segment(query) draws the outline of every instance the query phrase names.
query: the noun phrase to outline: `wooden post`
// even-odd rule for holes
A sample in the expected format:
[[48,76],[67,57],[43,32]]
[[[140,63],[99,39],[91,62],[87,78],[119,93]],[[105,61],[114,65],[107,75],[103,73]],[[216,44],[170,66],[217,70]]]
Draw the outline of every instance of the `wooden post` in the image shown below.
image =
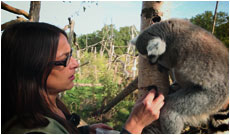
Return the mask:
[[85,45],[86,49],[86,52],[88,52],[88,34],[86,34],[86,47]]
[[41,2],[39,1],[31,1],[30,6],[29,17],[30,15],[30,21],[37,22],[39,21],[40,16],[40,12]]
[[216,5],[214,16],[213,21],[212,34],[214,34],[215,27],[217,15],[218,2],[217,0]]
[[74,27],[75,23],[73,19],[72,21],[70,17],[68,18],[69,24],[69,28],[70,30],[68,40],[69,44],[72,46],[73,41],[72,43],[73,40],[74,32]]
[[[80,49],[76,50],[77,57],[76,55],[77,58],[77,61],[80,66],[81,62],[81,59],[80,61],[81,57],[81,50]],[[80,79],[81,77],[81,67],[77,68],[77,69],[79,77]]]
[[137,62],[137,58],[135,56],[134,58],[133,62],[134,60],[132,69],[133,73],[132,77],[134,80],[136,76],[136,72],[137,68],[136,69]]

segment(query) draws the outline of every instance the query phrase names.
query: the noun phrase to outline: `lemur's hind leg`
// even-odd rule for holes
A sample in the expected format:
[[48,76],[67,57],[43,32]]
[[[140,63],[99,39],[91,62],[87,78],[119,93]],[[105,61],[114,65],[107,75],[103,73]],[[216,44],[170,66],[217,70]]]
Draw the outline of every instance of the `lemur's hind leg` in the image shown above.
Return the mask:
[[218,110],[224,102],[226,100],[226,96],[228,96],[227,94],[223,95],[224,91],[223,86],[222,88],[220,84],[218,84],[212,89],[205,89],[198,85],[195,85],[191,87],[186,88],[182,88],[176,92],[172,94],[167,96],[165,100],[165,104],[161,110],[160,121],[162,132],[172,134],[176,133],[179,134],[183,128],[183,127],[185,123],[192,124],[201,122],[207,119],[197,119],[193,123],[193,118],[197,116],[209,116],[210,114],[210,110]]

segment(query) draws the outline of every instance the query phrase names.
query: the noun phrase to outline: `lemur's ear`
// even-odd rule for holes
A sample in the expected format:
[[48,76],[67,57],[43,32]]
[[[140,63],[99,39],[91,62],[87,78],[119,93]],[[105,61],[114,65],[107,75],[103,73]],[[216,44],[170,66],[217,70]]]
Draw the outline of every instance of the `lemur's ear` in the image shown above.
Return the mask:
[[132,39],[131,38],[131,42],[130,40],[131,44],[136,45],[136,43],[138,36]]

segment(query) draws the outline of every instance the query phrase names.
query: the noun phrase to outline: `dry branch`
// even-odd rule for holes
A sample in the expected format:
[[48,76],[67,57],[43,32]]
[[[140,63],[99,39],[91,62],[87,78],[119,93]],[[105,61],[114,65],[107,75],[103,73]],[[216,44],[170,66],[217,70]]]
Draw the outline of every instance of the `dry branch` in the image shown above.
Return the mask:
[[80,67],[84,66],[90,63],[89,62],[89,61],[88,61],[80,65],[78,66]]
[[80,50],[83,50],[81,51],[87,50],[92,47],[94,47],[103,43],[104,40],[100,41],[94,44],[90,45],[89,45],[86,47]]
[[69,28],[71,27],[68,25],[67,25],[62,29],[65,31]]
[[10,25],[14,24],[15,23],[29,21],[23,18],[19,17],[17,19],[13,20],[12,20],[1,25],[1,31],[5,30],[7,26],[8,27]]
[[30,14],[25,11],[20,9],[18,9],[13,7],[3,2],[1,2],[1,9],[8,11],[12,13],[19,14],[17,15],[22,15],[28,19],[30,19],[29,15]]

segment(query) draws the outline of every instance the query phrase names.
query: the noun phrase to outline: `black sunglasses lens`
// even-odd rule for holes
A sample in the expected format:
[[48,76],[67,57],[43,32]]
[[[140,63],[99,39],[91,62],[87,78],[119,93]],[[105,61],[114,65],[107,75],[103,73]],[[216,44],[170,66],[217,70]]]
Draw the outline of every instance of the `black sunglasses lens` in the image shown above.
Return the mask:
[[72,54],[72,48],[70,52],[70,53],[67,58],[66,63],[65,67],[66,66],[70,63],[70,61]]

